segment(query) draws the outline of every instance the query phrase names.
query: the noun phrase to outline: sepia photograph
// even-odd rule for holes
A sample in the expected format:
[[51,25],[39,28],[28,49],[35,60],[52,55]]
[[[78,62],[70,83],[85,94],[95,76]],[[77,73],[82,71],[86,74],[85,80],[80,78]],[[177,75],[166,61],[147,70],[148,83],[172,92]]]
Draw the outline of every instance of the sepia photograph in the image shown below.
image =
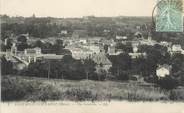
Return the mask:
[[[183,28],[184,24],[183,17],[184,11],[183,4],[184,0],[0,0],[0,39],[1,49],[0,53],[1,73],[1,103],[35,103],[39,102],[43,103],[52,102],[50,103],[62,102],[83,103],[87,102],[96,103],[100,103],[104,106],[116,102],[120,104],[113,104],[116,109],[121,108],[121,101],[125,107],[125,101],[130,109],[133,110],[132,104],[141,103],[140,105],[144,106],[144,102],[151,106],[153,102],[155,106],[164,106],[169,109],[174,108],[171,104],[167,106],[170,103],[177,103],[184,104],[184,33]],[[184,113],[182,107],[178,106],[178,113]],[[139,106],[140,109],[144,108]]]

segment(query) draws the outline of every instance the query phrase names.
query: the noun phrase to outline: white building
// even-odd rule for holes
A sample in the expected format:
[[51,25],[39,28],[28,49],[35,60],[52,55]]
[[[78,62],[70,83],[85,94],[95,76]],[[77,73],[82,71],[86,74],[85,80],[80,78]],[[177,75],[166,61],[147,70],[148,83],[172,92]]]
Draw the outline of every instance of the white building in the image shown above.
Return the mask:
[[122,36],[116,35],[116,39],[118,40],[122,40],[120,39],[126,40],[127,38],[127,36]]
[[181,45],[177,44],[172,46],[172,51],[175,52],[182,52],[182,48]]
[[94,53],[100,53],[101,48],[99,47],[101,46],[93,45],[85,45],[87,46],[82,46],[82,47],[87,49],[93,52]]
[[163,78],[164,77],[169,76],[172,68],[172,66],[165,64],[163,65],[159,65],[157,69],[156,70],[156,74],[159,78]]
[[38,48],[29,49],[25,49],[24,52],[25,55],[40,55],[41,53],[41,48],[36,47]]
[[68,34],[67,30],[61,30],[60,34],[63,35],[64,35]]
[[136,53],[138,52],[138,47],[137,46],[133,46],[133,52]]
[[131,58],[134,59],[142,57],[144,58],[148,55],[145,53],[128,53]]
[[93,51],[90,50],[85,48],[73,47],[67,47],[67,49],[71,51],[72,55],[73,58],[78,59],[85,59],[89,57],[89,56],[93,54]]
[[159,44],[166,47],[169,47],[173,44],[171,42],[161,41]]
[[30,63],[32,61],[36,62],[37,57],[40,57],[41,53],[41,49],[39,48],[35,48],[31,49],[25,49],[24,51],[25,59]]
[[108,49],[108,54],[111,55],[115,55],[116,51],[116,50],[115,46],[109,46]]
[[85,39],[80,39],[79,42],[83,44],[87,44],[87,40]]

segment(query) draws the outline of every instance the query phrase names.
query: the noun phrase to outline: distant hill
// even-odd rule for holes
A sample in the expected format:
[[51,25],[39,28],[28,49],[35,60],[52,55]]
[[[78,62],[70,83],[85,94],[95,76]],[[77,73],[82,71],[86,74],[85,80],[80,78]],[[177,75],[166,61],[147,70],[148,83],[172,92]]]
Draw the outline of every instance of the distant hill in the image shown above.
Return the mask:
[[65,30],[69,33],[65,36],[72,37],[73,32],[77,30],[86,30],[89,37],[93,37],[98,36],[110,38],[115,38],[116,35],[125,36],[132,38],[137,31],[141,32],[146,39],[148,32],[152,32],[152,38],[158,41],[170,41],[175,43],[179,43],[184,46],[184,33],[161,33],[155,32],[153,27],[152,18],[150,17],[130,17],[126,16],[110,17],[100,17],[88,16],[80,18],[65,18],[43,17],[10,17],[6,15],[0,15],[1,20],[2,34],[2,39],[3,39],[7,37],[12,33],[16,35],[18,35],[24,33],[28,33],[33,37],[43,38],[52,37],[58,37],[58,34],[62,31],[60,30]]

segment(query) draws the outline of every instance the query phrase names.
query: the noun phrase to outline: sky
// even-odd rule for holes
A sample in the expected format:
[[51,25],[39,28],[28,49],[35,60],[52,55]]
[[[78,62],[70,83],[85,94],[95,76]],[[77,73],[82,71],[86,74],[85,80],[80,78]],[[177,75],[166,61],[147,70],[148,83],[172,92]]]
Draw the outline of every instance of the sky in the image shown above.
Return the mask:
[[21,16],[28,17],[33,15],[34,14],[38,17],[65,17],[74,17],[91,16],[89,15],[97,16],[101,16],[105,17],[112,16],[151,16],[153,7],[156,2],[156,0],[0,0],[0,13],[2,14],[6,14],[10,16]]

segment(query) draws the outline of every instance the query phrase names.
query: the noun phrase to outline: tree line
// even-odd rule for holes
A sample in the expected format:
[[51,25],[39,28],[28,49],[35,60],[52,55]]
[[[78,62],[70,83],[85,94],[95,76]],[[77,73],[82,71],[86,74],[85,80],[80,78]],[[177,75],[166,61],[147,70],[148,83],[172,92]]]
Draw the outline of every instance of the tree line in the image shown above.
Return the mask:
[[62,79],[79,80],[85,79],[98,80],[104,80],[105,78],[105,74],[103,77],[101,73],[97,72],[95,67],[96,67],[97,64],[94,61],[90,59],[80,60],[76,60],[71,57],[73,56],[67,55],[62,58],[64,59],[58,60],[41,60],[30,64],[27,69],[22,70],[20,73],[21,75],[39,77],[51,78]]

